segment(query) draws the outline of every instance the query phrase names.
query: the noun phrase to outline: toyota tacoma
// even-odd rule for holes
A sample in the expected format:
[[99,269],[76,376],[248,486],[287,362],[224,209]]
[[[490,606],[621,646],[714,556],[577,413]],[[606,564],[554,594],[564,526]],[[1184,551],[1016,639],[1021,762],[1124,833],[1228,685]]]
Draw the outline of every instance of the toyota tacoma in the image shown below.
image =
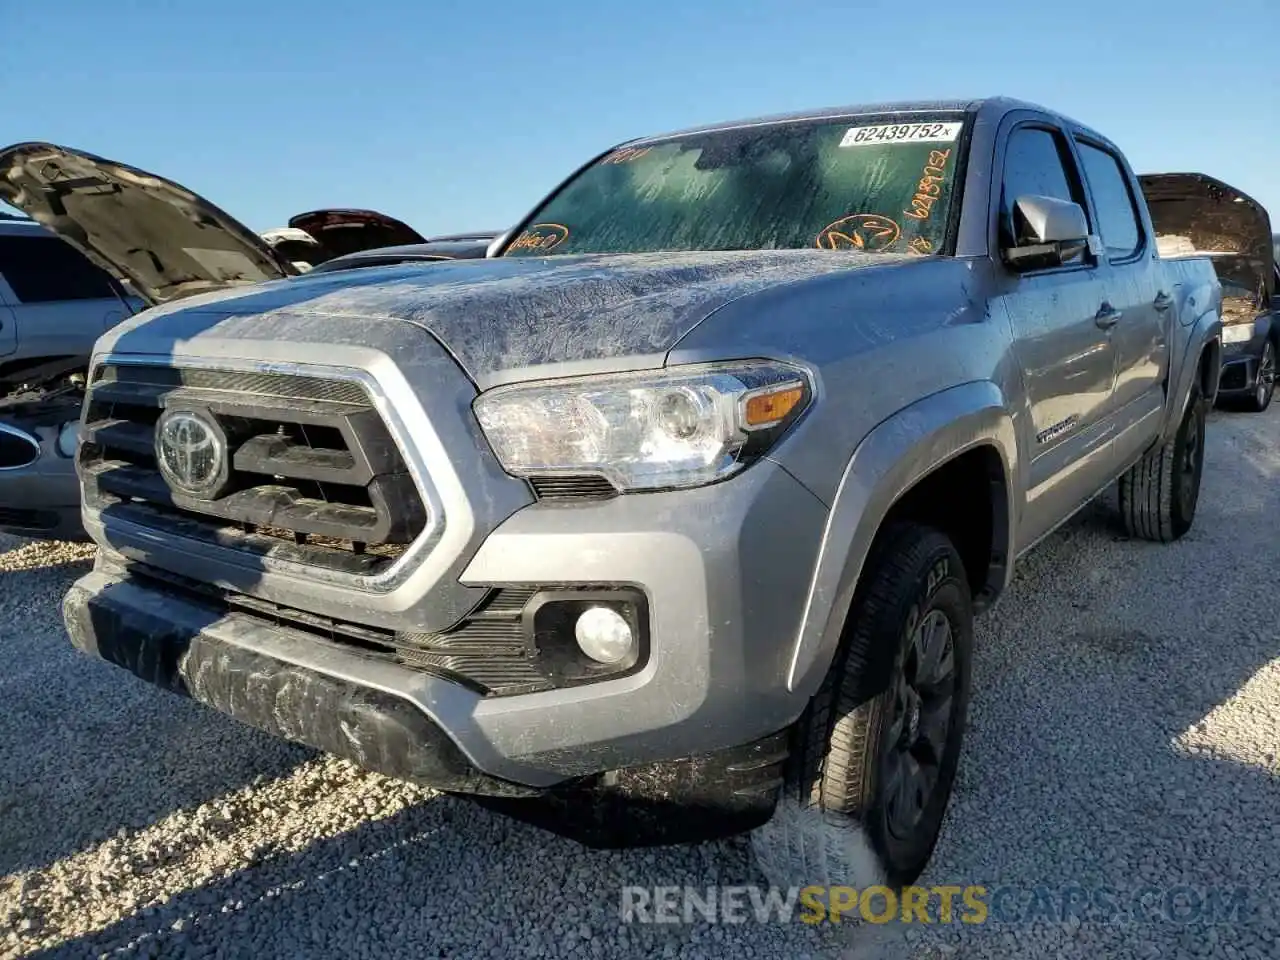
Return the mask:
[[[759,863],[776,883],[847,882],[866,870],[900,885],[922,871],[937,838],[960,755],[973,655],[973,618],[1000,597],[1020,556],[1112,483],[1132,536],[1172,542],[1192,527],[1200,488],[1207,409],[1219,384],[1221,287],[1207,258],[1162,259],[1139,183],[1117,146],[1092,129],[1034,104],[993,99],[854,107],[706,127],[628,142],[591,159],[476,260],[397,264],[242,286],[268,259],[260,240],[87,156],[37,143],[8,155],[5,195],[158,304],[102,336],[91,359],[77,456],[87,529],[102,550],[64,600],[65,623],[76,647],[255,726],[441,790],[490,798],[515,812],[590,798],[565,823],[599,827],[593,842],[647,842],[640,825],[752,832]],[[600,821],[598,810],[642,809],[634,836]]]

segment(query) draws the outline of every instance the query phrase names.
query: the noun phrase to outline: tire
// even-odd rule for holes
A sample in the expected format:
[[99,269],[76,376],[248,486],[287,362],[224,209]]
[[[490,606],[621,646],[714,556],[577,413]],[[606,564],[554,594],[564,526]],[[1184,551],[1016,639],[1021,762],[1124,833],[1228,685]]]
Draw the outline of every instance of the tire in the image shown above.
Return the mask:
[[1194,520],[1203,471],[1206,407],[1200,386],[1197,382],[1192,387],[1179,429],[1172,438],[1150,451],[1119,479],[1119,496],[1122,518],[1129,536],[1159,542],[1169,542],[1179,539],[1188,532]]
[[[885,530],[867,564],[849,615],[842,645],[819,691],[792,730],[792,751],[774,818],[752,834],[752,845],[761,870],[774,886],[851,885],[861,888],[881,882],[897,889],[916,880],[932,854],[950,795],[961,750],[969,690],[973,614],[971,596],[961,558],[948,538],[933,528],[904,523]],[[911,791],[894,791],[912,771],[909,758],[923,774],[924,800],[904,803]]]
[[1255,389],[1246,402],[1247,409],[1253,412],[1264,412],[1270,405],[1274,394],[1277,360],[1277,351],[1275,341],[1269,339],[1264,342],[1263,351],[1258,364]]

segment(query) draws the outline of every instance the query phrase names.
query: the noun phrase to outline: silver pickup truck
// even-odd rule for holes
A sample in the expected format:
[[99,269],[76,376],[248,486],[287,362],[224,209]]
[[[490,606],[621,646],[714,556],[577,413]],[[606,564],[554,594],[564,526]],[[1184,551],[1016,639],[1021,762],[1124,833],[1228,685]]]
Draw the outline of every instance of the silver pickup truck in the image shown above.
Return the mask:
[[1192,527],[1200,486],[1206,419],[1221,369],[1219,281],[1206,258],[1161,259],[1139,183],[1118,148],[1097,132],[1033,104],[997,99],[862,106],[715,126],[628,142],[591,159],[478,259],[370,267],[266,283],[259,237],[222,231],[200,210],[54,147],[11,160],[4,194],[158,304],[104,335],[92,356],[78,452],[86,528],[103,549],[64,601],[75,646],[261,728],[443,790],[475,795],[603,844],[752,830],[759,862],[776,883],[846,882],[867,874],[906,884],[929,860],[955,776],[969,696],[974,617],[1001,596],[1018,557],[1117,479],[1123,522],[1136,538],[1175,541]]

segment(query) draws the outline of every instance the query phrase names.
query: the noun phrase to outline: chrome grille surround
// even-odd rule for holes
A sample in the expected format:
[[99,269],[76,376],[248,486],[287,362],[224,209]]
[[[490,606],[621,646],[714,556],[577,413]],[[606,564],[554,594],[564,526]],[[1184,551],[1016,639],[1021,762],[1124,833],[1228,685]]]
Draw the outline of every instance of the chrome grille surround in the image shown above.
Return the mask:
[[[307,579],[351,587],[368,592],[385,593],[395,590],[412,570],[421,564],[439,543],[446,529],[445,503],[432,479],[419,445],[409,441],[410,428],[399,411],[404,404],[391,402],[382,383],[370,372],[356,367],[182,356],[173,358],[111,354],[94,358],[82,422],[82,430],[90,410],[93,390],[107,367],[154,368],[195,372],[196,389],[210,390],[227,389],[215,386],[220,375],[228,375],[235,391],[255,386],[262,388],[269,378],[297,378],[302,397],[339,401],[355,398],[352,389],[359,389],[381,419],[396,446],[425,509],[426,519],[422,530],[392,563],[370,575],[354,574],[308,563],[274,557],[269,562],[273,571]],[[175,531],[160,525],[128,523],[131,533],[142,540],[175,535]],[[425,417],[415,399],[409,410]],[[325,384],[334,384],[329,396],[321,398]]]

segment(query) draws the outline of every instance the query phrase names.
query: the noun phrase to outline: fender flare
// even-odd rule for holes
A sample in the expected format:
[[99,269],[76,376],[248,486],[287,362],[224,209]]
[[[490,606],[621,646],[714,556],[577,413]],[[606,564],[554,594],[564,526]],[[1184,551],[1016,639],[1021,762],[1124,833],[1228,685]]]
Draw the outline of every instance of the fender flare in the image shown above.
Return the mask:
[[[1217,361],[1210,364],[1209,374],[1210,380],[1204,386],[1205,401],[1211,405],[1216,398],[1221,370],[1221,322],[1218,309],[1219,298],[1214,297],[1209,300],[1210,305],[1191,320],[1177,369],[1171,369],[1169,390],[1166,399],[1165,425],[1160,440],[1165,442],[1176,433],[1181,424],[1190,393],[1191,384],[1199,372],[1200,359],[1207,346],[1216,352]],[[1186,300],[1188,307],[1194,300]]]
[[1006,480],[1005,579],[1012,565],[1016,510],[1013,493],[1017,482],[1018,455],[1014,423],[1001,389],[992,381],[973,381],[924,397],[879,424],[861,441],[847,463],[830,510],[790,662],[786,689],[807,699],[816,692],[836,652],[861,571],[878,530],[892,506],[921,479],[946,462],[976,447],[991,446],[999,453]]
[[1261,327],[1264,338],[1271,340],[1278,353],[1280,353],[1280,310],[1259,315],[1255,320],[1255,327]]
[[1264,324],[1266,328],[1265,332],[1266,336],[1274,340],[1280,338],[1280,311],[1261,315],[1257,318],[1256,323]]

